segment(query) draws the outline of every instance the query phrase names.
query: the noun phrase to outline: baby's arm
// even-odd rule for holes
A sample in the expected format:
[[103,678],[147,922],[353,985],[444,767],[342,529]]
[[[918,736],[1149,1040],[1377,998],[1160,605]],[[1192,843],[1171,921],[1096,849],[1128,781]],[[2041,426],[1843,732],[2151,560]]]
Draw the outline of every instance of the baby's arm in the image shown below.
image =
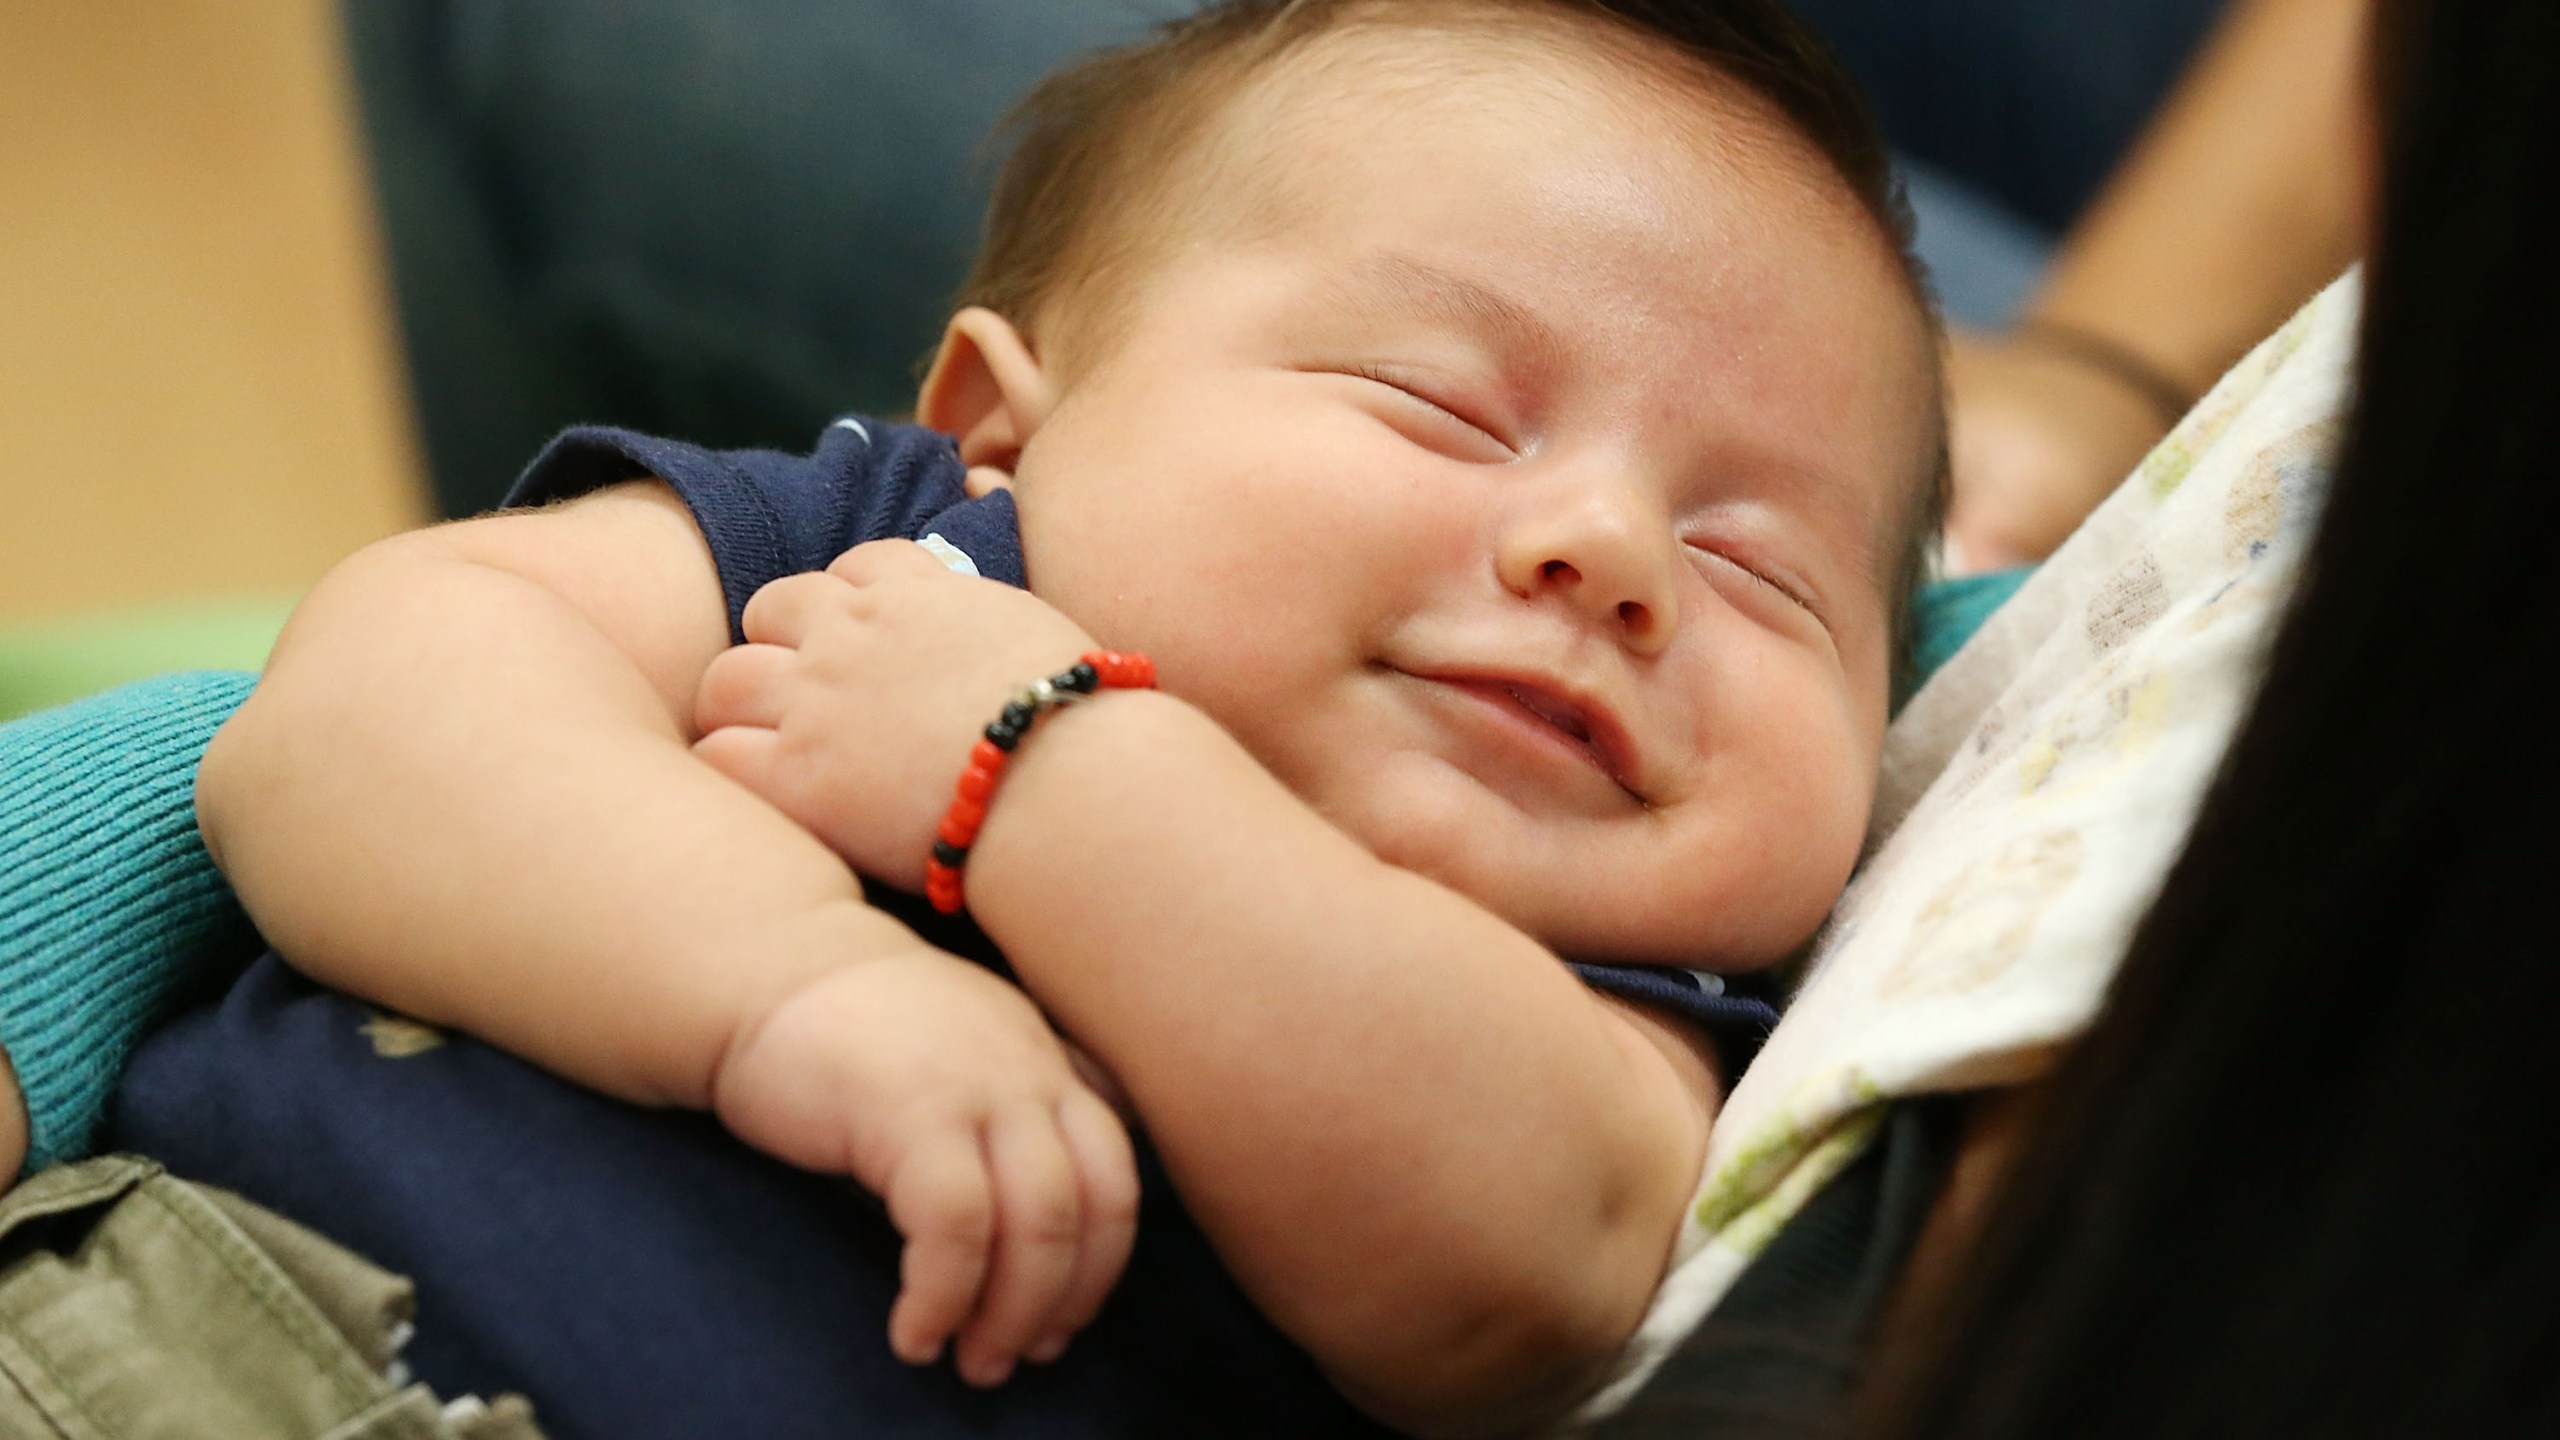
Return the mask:
[[[1673,1029],[1589,993],[1552,954],[1472,901],[1370,855],[1278,784],[1216,724],[1172,696],[1120,692],[1048,715],[1014,755],[966,866],[968,903],[1046,1009],[1121,1080],[1194,1213],[1258,1304],[1366,1407],[1411,1429],[1466,1429],[1517,1418],[1578,1394],[1639,1321],[1657,1285],[1698,1170],[1717,1083],[1704,1057]],[[706,676],[705,703],[706,751],[846,847],[860,866],[912,883],[968,745],[1007,689],[1062,666],[1092,640],[1032,596],[946,575],[913,546],[857,548],[829,576],[787,580],[757,596],[747,628],[798,647],[733,650]],[[829,810],[863,814],[854,832],[829,831]],[[897,705],[871,703],[883,684],[897,687]]]
[[715,1109],[742,1137],[796,1164],[852,1174],[882,1194],[908,1240],[908,1290],[892,1328],[902,1354],[924,1359],[964,1317],[963,1373],[997,1379],[1017,1355],[1081,1324],[1116,1274],[1136,1196],[1118,1123],[1074,1078],[1062,1048],[1027,999],[864,904],[856,878],[820,843],[690,754],[690,710],[700,672],[727,643],[724,605],[711,558],[688,512],[662,486],[629,484],[565,505],[421,531],[371,548],[334,570],[293,617],[257,690],[215,740],[199,773],[198,804],[207,843],[271,943],[322,982],[478,1035],[581,1083],[638,1103]]
[[1322,1361],[1346,1392],[1394,1424],[1435,1432],[1577,1394],[1634,1329],[1657,1287],[1700,1166],[1717,1084],[1706,1058],[1671,1028],[1590,992],[1550,953],[1466,897],[1378,860],[1289,794],[1200,712],[1162,696],[1142,695],[1061,717],[1013,763],[968,865],[973,911],[1041,1004],[1119,1077],[1188,1202],[1259,1305]]
[[[740,1025],[849,949],[857,954],[896,945],[895,927],[863,909],[854,879],[769,811],[689,760],[684,720],[691,683],[726,640],[716,577],[688,515],[666,491],[633,485],[558,508],[443,526],[375,545],[333,570],[292,618],[256,691],[210,746],[198,778],[198,812],[209,847],[271,942],[318,978],[431,1020],[455,1024],[609,1093],[645,1103],[706,1105],[713,1068]],[[767,932],[781,915],[836,942],[777,944]],[[742,944],[788,957],[738,963]]]

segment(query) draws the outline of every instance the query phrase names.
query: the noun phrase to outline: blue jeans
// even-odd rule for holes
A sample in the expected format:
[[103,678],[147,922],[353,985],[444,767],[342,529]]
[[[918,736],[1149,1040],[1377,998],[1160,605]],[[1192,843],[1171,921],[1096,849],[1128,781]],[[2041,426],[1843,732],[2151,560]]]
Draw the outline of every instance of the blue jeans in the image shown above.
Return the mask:
[[1897,150],[1965,186],[2038,229],[2057,234],[2078,214],[2149,116],[2221,10],[2225,0],[1791,0],[1793,8],[1828,39],[1869,92]]

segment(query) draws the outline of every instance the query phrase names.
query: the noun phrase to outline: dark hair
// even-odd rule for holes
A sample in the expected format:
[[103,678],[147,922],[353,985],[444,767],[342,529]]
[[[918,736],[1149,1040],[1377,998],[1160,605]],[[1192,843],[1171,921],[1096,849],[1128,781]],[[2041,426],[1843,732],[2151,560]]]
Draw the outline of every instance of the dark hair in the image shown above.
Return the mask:
[[[1043,308],[1078,286],[1130,264],[1144,249],[1136,232],[1161,220],[1165,210],[1138,201],[1164,192],[1165,176],[1243,79],[1305,41],[1353,23],[1406,24],[1543,12],[1582,16],[1665,47],[1676,55],[1739,84],[1770,105],[1827,160],[1887,244],[1913,298],[1936,324],[1929,286],[1912,248],[1913,220],[1872,111],[1858,87],[1822,41],[1774,0],[1330,0],[1223,0],[1161,27],[1146,41],[1095,54],[1049,75],[1014,108],[997,135],[1010,146],[993,188],[984,238],[958,303],[992,308],[1029,332]],[[1945,437],[1941,426],[1918,491],[1902,516],[1888,589],[1893,606],[1897,689],[1908,666],[1910,607],[1947,505]]]
[[2560,1044],[2560,952],[2549,894],[2560,851],[2560,373],[2560,7],[2547,0],[2385,0],[2376,57],[2387,153],[2352,426],[2294,610],[2279,633],[2260,694],[2092,1033],[2050,1083],[2034,1129],[1953,1295],[1897,1331],[1859,1432],[1874,1437],[2506,1436],[2560,1431]]

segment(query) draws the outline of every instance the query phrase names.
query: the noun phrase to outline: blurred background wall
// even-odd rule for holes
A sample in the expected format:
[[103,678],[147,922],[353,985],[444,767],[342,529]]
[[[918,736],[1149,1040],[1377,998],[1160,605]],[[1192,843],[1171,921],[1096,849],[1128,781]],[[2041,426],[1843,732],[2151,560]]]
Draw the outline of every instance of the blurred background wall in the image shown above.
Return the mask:
[[291,596],[345,552],[427,515],[334,8],[323,0],[0,0],[0,627],[104,610]]

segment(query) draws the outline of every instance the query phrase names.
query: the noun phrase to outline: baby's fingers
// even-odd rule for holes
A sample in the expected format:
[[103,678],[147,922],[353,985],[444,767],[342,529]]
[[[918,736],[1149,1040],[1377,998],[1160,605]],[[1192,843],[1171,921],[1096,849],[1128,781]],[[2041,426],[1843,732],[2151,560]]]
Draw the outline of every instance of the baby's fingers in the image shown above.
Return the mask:
[[750,726],[768,729],[779,728],[788,707],[787,703],[799,653],[790,647],[771,644],[744,644],[725,650],[712,659],[697,685],[693,715],[696,731],[706,734],[726,727]]
[[773,800],[779,793],[774,776],[778,767],[779,734],[772,729],[741,725],[716,729],[703,736],[692,748],[697,758],[749,790]]
[[1135,1161],[1127,1130],[1110,1106],[1093,1094],[1079,1090],[1068,1095],[1059,1108],[1060,1130],[1078,1174],[1083,1232],[1073,1272],[1062,1298],[1026,1354],[1042,1363],[1058,1358],[1071,1338],[1094,1318],[1124,1269],[1134,1244],[1140,1197]]
[[889,1336],[893,1352],[909,1363],[926,1365],[938,1357],[945,1342],[977,1306],[987,1275],[996,1212],[984,1154],[974,1126],[944,1129],[921,1141],[898,1167],[884,1196],[891,1218],[904,1239],[901,1292],[890,1315]]
[[999,1117],[989,1133],[988,1145],[998,1216],[992,1268],[978,1309],[962,1333],[955,1358],[962,1377],[974,1385],[993,1386],[1006,1379],[1025,1350],[1044,1334],[1074,1275],[1082,1229],[1080,1187],[1074,1164],[1052,1116],[1041,1108],[1025,1107]]
[[852,600],[852,590],[845,579],[825,572],[804,572],[769,582],[752,595],[740,615],[739,628],[747,641],[795,648],[802,645],[815,620],[823,615],[844,610]]

